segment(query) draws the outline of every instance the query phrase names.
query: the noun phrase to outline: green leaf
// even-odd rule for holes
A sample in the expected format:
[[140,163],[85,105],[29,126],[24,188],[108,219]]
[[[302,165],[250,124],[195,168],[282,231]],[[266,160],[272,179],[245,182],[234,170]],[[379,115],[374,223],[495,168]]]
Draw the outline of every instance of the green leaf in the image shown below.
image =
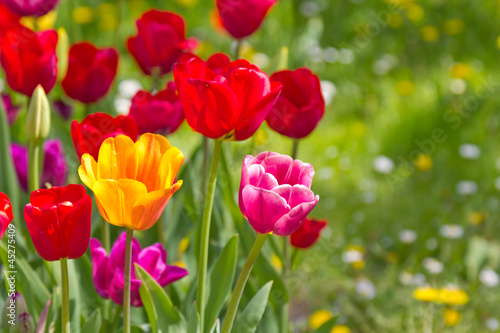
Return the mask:
[[140,290],[141,299],[144,304],[149,303],[149,311],[147,310],[148,319],[152,322],[156,319],[156,327],[157,331],[152,332],[173,333],[186,333],[186,323],[183,317],[176,307],[173,304],[168,296],[163,289],[143,268],[136,264],[135,266],[136,277],[140,279],[142,282]]
[[[10,141],[10,128],[8,122],[6,113],[4,109],[3,102],[0,101],[0,174],[0,192],[4,192],[10,198],[14,213],[20,212],[18,204],[20,193],[17,181],[17,176],[13,165],[9,147]],[[20,226],[22,222],[22,218],[18,218],[19,222],[15,225]]]
[[233,331],[240,333],[251,333],[255,332],[258,325],[265,311],[267,304],[269,296],[273,283],[273,281],[270,281],[261,288],[255,295],[248,304],[244,310],[238,318],[234,326]]
[[217,318],[232,288],[236,267],[238,243],[238,235],[234,235],[226,244],[210,273],[208,281],[209,288],[205,316],[205,327],[211,327]]
[[92,333],[99,332],[101,325],[102,319],[100,310],[98,307],[98,309],[94,311],[92,315],[89,318],[83,327],[81,332],[84,333]]
[[190,312],[189,318],[188,322],[187,333],[199,333],[199,317],[196,305],[196,302],[194,302]]
[[338,316],[334,316],[334,317],[330,319],[314,331],[314,333],[330,333],[335,325],[338,319]]
[[218,319],[216,319],[215,323],[210,331],[210,333],[220,333],[220,320]]

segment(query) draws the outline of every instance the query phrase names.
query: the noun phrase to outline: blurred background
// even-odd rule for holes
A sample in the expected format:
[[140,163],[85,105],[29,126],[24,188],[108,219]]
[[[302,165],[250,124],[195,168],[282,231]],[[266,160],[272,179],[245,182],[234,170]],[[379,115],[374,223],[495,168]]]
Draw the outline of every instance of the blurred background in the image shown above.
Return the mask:
[[[262,27],[243,44],[241,55],[271,75],[277,68],[282,47],[288,47],[289,68],[308,67],[320,77],[327,108],[325,116],[315,132],[299,143],[298,158],[315,166],[316,174],[312,189],[322,197],[311,216],[329,220],[322,239],[315,248],[300,253],[291,283],[293,321],[296,329],[305,332],[335,315],[339,316],[335,332],[498,332],[500,315],[499,269],[500,167],[499,133],[500,79],[498,65],[500,50],[500,1],[444,0],[302,0],[280,0],[267,17]],[[90,0],[62,1],[57,13],[51,13],[38,22],[40,29],[65,27],[71,43],[87,39],[99,46],[116,46],[120,52],[119,73],[112,92],[105,99],[91,106],[91,112],[127,113],[131,98],[140,86],[150,90],[152,82],[143,75],[125,48],[125,40],[136,32],[135,22],[145,10],[154,7],[173,11],[185,17],[189,37],[199,39],[197,54],[204,58],[215,52],[233,53],[232,39],[216,24],[213,1],[199,0],[178,0],[160,1],[132,0],[113,2]],[[272,131],[264,124],[255,137],[246,142],[225,146],[234,155],[233,180],[238,185],[240,162],[244,155],[267,150],[291,154],[292,141]],[[63,140],[70,165],[70,182],[79,182],[75,171],[78,165],[66,122],[56,117],[51,134]],[[186,124],[168,139],[189,157],[200,141]],[[24,116],[23,112],[12,128],[14,140],[24,138]],[[439,301],[426,302],[424,297],[435,291],[450,293]],[[75,104],[75,118],[83,119],[83,105]],[[59,84],[50,95],[64,98]],[[280,270],[280,260],[275,258],[273,265]],[[18,96],[17,103],[26,103]]]

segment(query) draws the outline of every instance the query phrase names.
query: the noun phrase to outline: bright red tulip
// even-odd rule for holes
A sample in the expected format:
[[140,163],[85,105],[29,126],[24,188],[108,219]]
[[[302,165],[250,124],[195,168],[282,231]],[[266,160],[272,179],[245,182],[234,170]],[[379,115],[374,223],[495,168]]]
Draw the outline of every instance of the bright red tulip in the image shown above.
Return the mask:
[[294,139],[300,139],[306,137],[314,130],[324,114],[325,110],[325,105],[318,77],[306,68],[300,68],[294,71],[286,70],[274,73],[271,77],[271,82],[280,82],[283,86],[282,93],[266,119],[267,123],[272,129],[281,134]]
[[0,57],[1,63],[5,71],[7,82],[12,89],[27,96],[31,96],[35,88],[40,84],[47,94],[54,87],[57,77],[57,62],[56,47],[58,40],[57,32],[53,30],[44,31],[36,33],[22,26],[17,26],[19,27],[8,30],[2,41]]
[[126,135],[136,142],[138,135],[137,125],[132,117],[119,115],[115,118],[107,114],[101,113],[96,113],[88,116],[79,124],[75,119],[71,125],[71,134],[77,155],[81,158],[86,153],[90,154],[97,162],[100,148],[103,141],[108,138],[120,135]]
[[0,2],[0,46],[3,37],[7,31],[8,30],[18,25],[21,17],[11,11],[4,5]]
[[69,51],[68,68],[67,74],[62,82],[62,86],[66,94],[72,98],[86,104],[96,102],[107,94],[116,76],[118,65],[118,52],[113,48],[105,48],[99,49],[87,42],[72,45]]
[[261,125],[274,104],[281,91],[281,83],[271,83],[267,75],[254,65],[245,60],[237,60],[228,64],[218,73],[214,72],[207,64],[201,60],[194,58],[184,63],[178,64],[174,71],[174,76],[186,118],[189,125],[196,131],[207,137],[222,140],[245,140],[251,137]]
[[9,224],[12,222],[13,218],[12,206],[10,201],[6,194],[0,192],[0,239],[2,238],[5,233],[7,229]]
[[326,220],[315,220],[306,218],[299,228],[295,232],[290,235],[290,242],[292,246],[303,249],[307,249],[316,243],[320,237],[321,230],[325,228],[327,224]]
[[177,130],[185,118],[181,103],[176,93],[176,86],[174,82],[168,82],[166,89],[160,91],[155,94],[142,90],[136,93],[131,102],[131,106],[129,116],[135,119],[138,128],[139,134],[150,133],[160,133],[164,135],[171,134]]
[[166,11],[161,11],[153,9],[144,13],[140,19],[136,22],[138,31],[137,35],[128,39],[127,44],[128,49],[144,73],[151,76],[156,69],[160,75],[169,73],[183,52],[193,50],[196,46],[198,42],[194,39],[186,39],[185,23],[182,17],[174,13]]
[[249,36],[259,28],[269,10],[278,0],[216,0],[216,4],[221,22],[223,26],[234,38],[239,39]]
[[24,215],[30,235],[36,250],[41,257],[47,261],[55,261],[63,258],[76,259],[81,257],[86,251],[89,245],[90,239],[92,202],[90,196],[86,194],[84,186],[72,184],[65,187],[53,187],[50,189],[41,189],[31,193],[30,202],[24,209]]
[[9,8],[13,12],[21,16],[34,16],[38,17],[42,16],[46,14],[55,8],[58,4],[60,0],[2,0],[3,4]]
[[[215,53],[207,59],[205,63],[207,67],[211,69],[215,74],[220,74],[225,67],[229,65],[231,61],[229,56],[223,53]],[[178,61],[178,64],[185,63],[192,59],[197,59],[197,61],[204,61],[200,58],[192,53],[187,52],[182,54]]]

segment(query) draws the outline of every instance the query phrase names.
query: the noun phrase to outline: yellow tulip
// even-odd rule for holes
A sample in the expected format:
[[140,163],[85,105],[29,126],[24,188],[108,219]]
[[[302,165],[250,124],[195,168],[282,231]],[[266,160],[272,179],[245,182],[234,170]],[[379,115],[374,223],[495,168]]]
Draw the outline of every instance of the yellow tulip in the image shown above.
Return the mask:
[[176,182],[176,175],[182,165],[184,157],[180,150],[170,145],[167,139],[160,135],[146,133],[135,143],[128,137],[123,135],[106,139],[100,147],[98,162],[88,154],[83,154],[78,172],[82,182],[94,192],[98,208],[104,219],[114,225],[134,230],[145,230],[151,228],[159,218],[170,198],[182,186],[182,179]]

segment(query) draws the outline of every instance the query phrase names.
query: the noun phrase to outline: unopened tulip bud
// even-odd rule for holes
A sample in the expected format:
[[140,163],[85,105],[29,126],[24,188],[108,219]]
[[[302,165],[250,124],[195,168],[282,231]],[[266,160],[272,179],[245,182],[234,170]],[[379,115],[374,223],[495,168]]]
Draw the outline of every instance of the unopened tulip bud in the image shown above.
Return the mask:
[[16,291],[14,295],[8,297],[3,308],[2,313],[2,327],[4,332],[6,328],[12,327],[18,324],[18,318],[21,314],[29,312],[27,307],[26,302],[22,294]]
[[9,333],[34,333],[35,331],[35,324],[33,319],[29,313],[25,312],[23,312],[18,315],[15,322],[15,325],[11,326]]
[[46,95],[44,90],[40,84],[35,89],[30,102],[26,118],[26,137],[28,141],[35,141],[39,142],[44,140],[48,136],[50,128],[50,109],[49,102]]

